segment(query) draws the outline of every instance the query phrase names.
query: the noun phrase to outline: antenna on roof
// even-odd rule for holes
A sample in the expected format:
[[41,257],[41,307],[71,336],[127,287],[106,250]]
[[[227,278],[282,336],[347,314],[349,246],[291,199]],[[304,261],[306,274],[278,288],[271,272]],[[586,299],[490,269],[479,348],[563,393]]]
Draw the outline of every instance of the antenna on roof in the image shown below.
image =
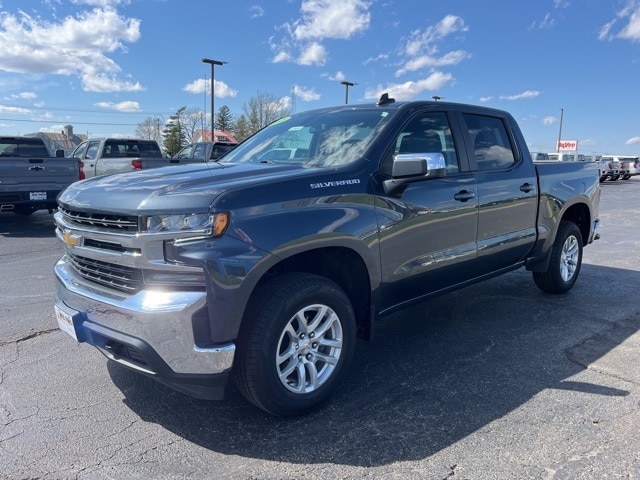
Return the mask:
[[395,102],[395,99],[388,96],[388,92],[387,94],[386,92],[382,94],[380,98],[376,104],[378,106],[380,106],[388,104]]

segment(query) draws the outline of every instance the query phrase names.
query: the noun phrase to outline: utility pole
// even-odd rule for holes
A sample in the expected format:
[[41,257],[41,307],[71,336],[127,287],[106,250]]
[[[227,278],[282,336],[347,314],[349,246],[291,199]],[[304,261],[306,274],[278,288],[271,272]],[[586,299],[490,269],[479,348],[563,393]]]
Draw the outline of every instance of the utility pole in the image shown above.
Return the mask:
[[346,88],[345,100],[345,104],[348,104],[348,95],[349,87],[352,86],[358,85],[357,83],[349,82],[345,80],[340,82],[343,86],[344,84]]
[[214,118],[215,114],[214,105],[214,65],[223,65],[229,62],[214,60],[206,58],[202,58],[202,63],[207,63],[211,65],[211,140],[214,141]]
[[561,113],[561,117],[560,120],[559,131],[558,142],[556,148],[556,153],[559,153],[561,139],[562,137],[562,133],[563,117],[564,109],[562,108],[560,109]]

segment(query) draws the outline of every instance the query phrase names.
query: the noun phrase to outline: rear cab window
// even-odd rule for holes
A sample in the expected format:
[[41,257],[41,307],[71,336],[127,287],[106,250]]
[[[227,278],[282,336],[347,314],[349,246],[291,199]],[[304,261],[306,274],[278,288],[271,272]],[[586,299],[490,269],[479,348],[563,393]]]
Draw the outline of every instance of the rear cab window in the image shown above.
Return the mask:
[[501,170],[510,168],[515,165],[516,159],[507,129],[502,118],[475,114],[464,113],[463,116],[473,148],[473,152],[477,165],[477,169],[481,171],[494,170]]

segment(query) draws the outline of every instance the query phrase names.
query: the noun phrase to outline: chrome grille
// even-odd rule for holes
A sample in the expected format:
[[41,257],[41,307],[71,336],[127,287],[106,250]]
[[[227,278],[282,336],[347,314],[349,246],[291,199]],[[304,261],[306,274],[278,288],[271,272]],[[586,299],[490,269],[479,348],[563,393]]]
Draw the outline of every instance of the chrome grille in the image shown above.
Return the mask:
[[77,272],[82,277],[92,282],[120,291],[128,293],[133,293],[139,291],[143,286],[143,278],[142,271],[138,269],[86,258],[74,255],[69,255],[69,260],[71,265]]
[[70,224],[74,224],[80,226],[104,229],[112,231],[129,232],[134,233],[138,231],[138,216],[131,216],[115,214],[93,213],[89,213],[70,210],[59,207],[58,209],[63,215],[66,222]]

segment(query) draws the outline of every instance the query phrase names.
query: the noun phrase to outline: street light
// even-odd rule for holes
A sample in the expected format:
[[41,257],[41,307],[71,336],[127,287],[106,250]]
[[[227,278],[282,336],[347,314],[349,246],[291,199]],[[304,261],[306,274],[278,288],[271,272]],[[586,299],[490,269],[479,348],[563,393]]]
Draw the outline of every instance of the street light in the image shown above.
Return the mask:
[[345,104],[348,104],[348,95],[349,87],[352,86],[359,85],[356,83],[345,81],[341,81],[340,83],[346,87],[345,102]]
[[211,140],[214,141],[214,114],[215,116],[214,107],[214,65],[223,65],[229,62],[214,60],[206,58],[202,58],[202,63],[207,63],[211,65]]
[[442,97],[438,96],[439,95],[435,95],[431,97],[433,98],[432,99],[437,102],[437,101],[441,100]]

